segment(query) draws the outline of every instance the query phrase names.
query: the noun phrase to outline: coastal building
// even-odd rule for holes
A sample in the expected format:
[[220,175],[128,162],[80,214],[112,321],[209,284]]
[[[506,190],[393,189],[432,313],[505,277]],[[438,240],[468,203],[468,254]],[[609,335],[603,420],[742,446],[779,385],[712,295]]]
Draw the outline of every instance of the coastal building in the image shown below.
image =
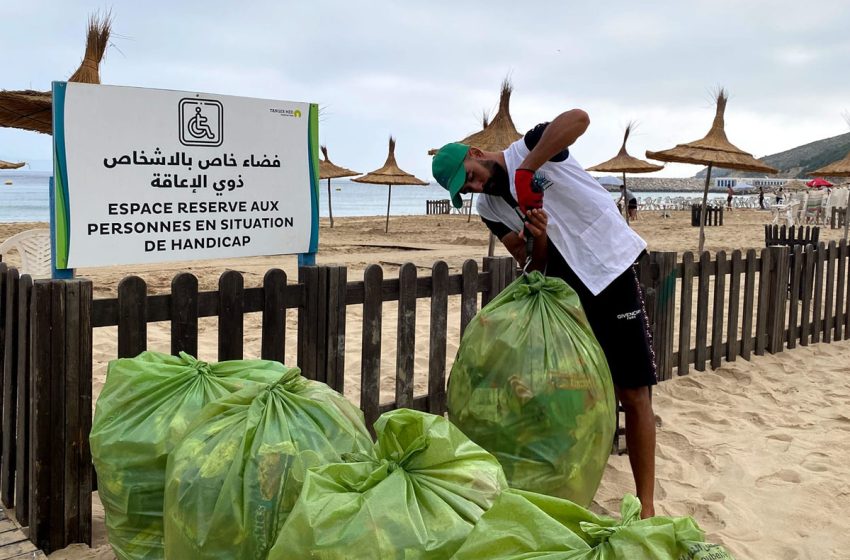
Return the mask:
[[786,178],[741,178],[723,177],[714,179],[714,186],[721,188],[734,187],[739,183],[744,183],[756,187],[773,188],[782,186],[790,180]]

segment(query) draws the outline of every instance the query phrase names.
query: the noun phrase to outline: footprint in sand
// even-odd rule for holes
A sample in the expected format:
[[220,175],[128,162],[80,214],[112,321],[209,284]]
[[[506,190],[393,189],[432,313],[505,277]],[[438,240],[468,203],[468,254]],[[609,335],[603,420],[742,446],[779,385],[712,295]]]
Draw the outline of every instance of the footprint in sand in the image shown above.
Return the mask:
[[703,494],[703,499],[707,501],[721,503],[725,502],[725,494],[721,492],[710,492]]
[[802,482],[802,478],[798,472],[788,469],[782,469],[774,473],[758,478],[755,483],[757,487],[774,486],[784,484],[797,484]]
[[790,435],[782,433],[776,434],[771,434],[767,436],[767,439],[771,439],[780,441],[788,443],[792,442],[795,439]]
[[827,455],[822,453],[814,452],[808,455],[801,463],[802,467],[812,472],[825,472],[830,469],[823,463],[823,459],[827,459]]

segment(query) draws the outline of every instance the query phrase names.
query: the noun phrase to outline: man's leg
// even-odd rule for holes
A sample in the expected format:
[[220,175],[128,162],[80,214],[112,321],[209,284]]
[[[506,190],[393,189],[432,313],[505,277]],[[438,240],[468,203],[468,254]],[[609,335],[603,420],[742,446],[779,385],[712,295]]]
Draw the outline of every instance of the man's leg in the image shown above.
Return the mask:
[[652,406],[649,387],[633,388],[624,388],[616,387],[616,394],[623,406],[625,413],[625,423],[626,441],[630,463],[635,481],[637,495],[642,505],[641,518],[655,516],[654,502],[656,430],[655,418]]

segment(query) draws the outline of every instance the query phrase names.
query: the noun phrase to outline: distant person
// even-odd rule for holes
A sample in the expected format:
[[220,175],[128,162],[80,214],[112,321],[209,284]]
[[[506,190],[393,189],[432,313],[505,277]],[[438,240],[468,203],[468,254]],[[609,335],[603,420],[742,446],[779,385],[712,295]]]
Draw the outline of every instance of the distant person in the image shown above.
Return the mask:
[[637,209],[638,206],[636,197],[634,195],[630,190],[626,189],[625,185],[620,185],[621,195],[617,202],[618,209],[621,202],[627,206],[628,215],[631,220],[636,219]]
[[762,186],[759,186],[759,190],[758,199],[760,207],[760,209],[764,210],[765,209],[764,202],[764,194],[765,196],[764,190]]
[[732,209],[732,202],[734,194],[734,190],[730,184],[727,188],[727,209],[731,211]]
[[780,186],[775,192],[775,200],[777,205],[781,204],[782,203],[783,193],[783,188]]

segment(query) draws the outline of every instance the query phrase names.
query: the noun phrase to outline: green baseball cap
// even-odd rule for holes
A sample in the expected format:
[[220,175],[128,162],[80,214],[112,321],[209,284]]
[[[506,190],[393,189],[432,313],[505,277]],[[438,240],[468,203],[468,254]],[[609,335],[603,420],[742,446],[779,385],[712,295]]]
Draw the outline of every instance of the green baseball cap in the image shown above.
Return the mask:
[[463,163],[469,150],[469,146],[458,143],[449,143],[442,147],[432,159],[432,173],[437,182],[450,193],[453,206],[460,209],[463,205],[459,192],[466,181],[466,172]]

